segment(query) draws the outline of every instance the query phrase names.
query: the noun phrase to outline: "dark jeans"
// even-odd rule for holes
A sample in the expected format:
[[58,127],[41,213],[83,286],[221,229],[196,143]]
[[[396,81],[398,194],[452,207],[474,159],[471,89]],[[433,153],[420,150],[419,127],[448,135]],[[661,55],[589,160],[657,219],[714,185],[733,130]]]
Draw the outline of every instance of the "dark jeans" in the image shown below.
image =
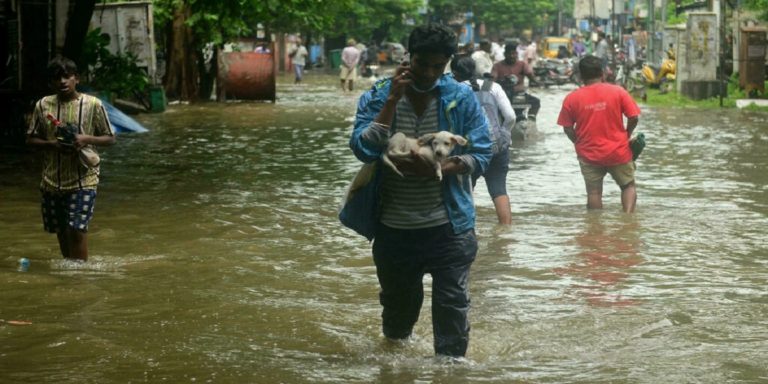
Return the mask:
[[382,306],[383,332],[386,337],[396,339],[408,338],[418,318],[424,295],[422,279],[425,273],[431,274],[433,280],[432,293],[432,308],[434,347],[436,355],[464,356],[467,350],[470,328],[468,318],[470,303],[468,291],[468,280],[470,267],[477,253],[477,242],[473,228],[461,234],[454,234],[449,223],[438,227],[412,230],[402,230],[379,225],[373,245],[373,256],[381,289],[380,302]]

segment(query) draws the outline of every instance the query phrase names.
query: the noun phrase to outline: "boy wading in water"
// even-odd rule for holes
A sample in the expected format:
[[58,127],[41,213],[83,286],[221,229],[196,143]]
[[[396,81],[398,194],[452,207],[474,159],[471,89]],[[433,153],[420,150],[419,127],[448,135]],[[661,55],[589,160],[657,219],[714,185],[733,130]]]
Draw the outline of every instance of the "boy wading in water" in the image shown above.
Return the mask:
[[[56,94],[44,97],[36,103],[27,137],[27,144],[41,151],[43,168],[40,188],[42,195],[41,203],[44,229],[48,232],[57,234],[61,254],[67,259],[86,261],[88,257],[87,236],[88,226],[93,214],[99,177],[99,164],[83,162],[80,151],[85,150],[95,153],[93,146],[107,146],[115,143],[115,136],[101,101],[94,97],[77,92],[76,87],[79,80],[76,64],[72,60],[59,56],[48,64],[48,84]],[[61,122],[58,126],[53,121]]]

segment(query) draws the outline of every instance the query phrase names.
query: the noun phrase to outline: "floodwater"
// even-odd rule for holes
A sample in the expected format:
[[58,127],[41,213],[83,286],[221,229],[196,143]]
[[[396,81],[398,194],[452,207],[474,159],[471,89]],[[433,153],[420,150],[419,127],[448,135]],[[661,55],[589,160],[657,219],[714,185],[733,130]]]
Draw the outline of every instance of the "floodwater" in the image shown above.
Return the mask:
[[[452,364],[433,358],[429,299],[425,303],[413,340],[403,345],[388,345],[381,336],[377,284],[368,242],[340,225],[335,217],[345,186],[359,166],[347,146],[357,95],[340,93],[334,76],[309,75],[306,85],[294,86],[287,77],[278,83],[279,102],[177,105],[162,114],[138,116],[151,132],[121,135],[116,146],[103,151],[103,178],[89,237],[91,260],[83,265],[61,260],[54,236],[43,233],[38,204],[39,165],[30,154],[3,153],[0,173],[0,383],[722,383],[768,383],[768,151],[768,115],[744,111],[644,109],[639,127],[649,143],[638,162],[638,213],[621,214],[618,187],[606,180],[603,211],[589,211],[573,147],[554,122],[566,89],[534,90],[544,101],[538,124],[542,139],[512,150],[509,188],[515,221],[511,227],[496,226],[493,207],[481,180],[477,190],[479,253],[471,274],[471,340],[466,362]],[[15,271],[20,257],[32,259],[29,273]]]

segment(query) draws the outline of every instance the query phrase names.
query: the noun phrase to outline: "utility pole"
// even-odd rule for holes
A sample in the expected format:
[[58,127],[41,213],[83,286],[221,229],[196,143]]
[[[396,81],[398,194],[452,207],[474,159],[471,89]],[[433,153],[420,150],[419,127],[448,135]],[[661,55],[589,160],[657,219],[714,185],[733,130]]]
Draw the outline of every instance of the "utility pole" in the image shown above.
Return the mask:
[[647,54],[649,62],[653,63],[656,58],[654,51],[654,45],[653,43],[655,35],[655,30],[654,13],[655,13],[654,6],[654,0],[648,0],[648,27],[647,29],[649,34],[648,43],[648,50]]
[[[610,5],[610,26],[611,32],[609,36],[610,36],[614,44],[615,44],[617,40],[615,38],[616,34],[615,27],[616,12],[615,7],[615,1],[611,0]],[[611,47],[611,50],[613,50],[613,47]]]
[[726,11],[726,1],[722,0],[720,2],[720,29],[719,38],[720,46],[719,75],[720,79],[719,100],[719,104],[722,109],[724,94],[727,89],[727,80],[725,77],[725,72],[724,68],[725,62],[725,54],[726,19],[725,15]]

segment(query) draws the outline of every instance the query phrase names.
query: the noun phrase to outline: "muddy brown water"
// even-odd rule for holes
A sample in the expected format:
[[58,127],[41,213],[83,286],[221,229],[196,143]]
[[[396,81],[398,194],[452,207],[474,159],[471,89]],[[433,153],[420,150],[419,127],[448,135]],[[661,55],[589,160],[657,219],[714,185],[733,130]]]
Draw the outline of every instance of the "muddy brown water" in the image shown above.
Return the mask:
[[[587,212],[584,189],[571,144],[554,121],[566,89],[535,90],[543,105],[538,124],[542,138],[512,151],[508,183],[513,209],[513,226],[499,227],[482,180],[477,190],[479,253],[471,274],[471,341],[466,363],[449,364],[433,359],[428,300],[411,342],[395,347],[382,341],[376,279],[368,242],[340,226],[335,216],[345,186],[359,165],[347,147],[357,94],[341,94],[334,76],[309,75],[305,85],[294,86],[286,76],[278,85],[278,102],[176,105],[164,113],[137,117],[151,132],[119,135],[118,145],[103,151],[103,177],[90,234],[91,262],[81,265],[61,261],[54,236],[42,232],[38,202],[39,166],[29,154],[3,153],[0,173],[0,382],[7,383],[562,383],[768,383],[768,171],[768,114],[738,111],[644,108],[639,129],[647,134],[648,146],[638,162],[638,213],[621,214],[618,188],[606,180],[604,211]],[[29,273],[15,271],[20,257],[31,258]],[[9,325],[10,320],[30,321],[31,325]]]

